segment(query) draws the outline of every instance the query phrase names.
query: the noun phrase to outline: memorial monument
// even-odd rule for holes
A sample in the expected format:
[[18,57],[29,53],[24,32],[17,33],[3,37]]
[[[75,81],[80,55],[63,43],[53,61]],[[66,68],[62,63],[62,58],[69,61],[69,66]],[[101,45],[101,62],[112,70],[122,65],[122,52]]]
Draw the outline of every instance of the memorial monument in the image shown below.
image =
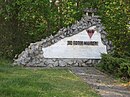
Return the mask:
[[24,50],[18,57],[18,59],[15,59],[14,64],[17,64],[27,66],[39,66],[48,67],[67,66],[90,66],[99,62],[101,58],[101,54],[106,53],[111,50],[110,43],[106,38],[106,34],[107,34],[104,30],[104,28],[101,23],[101,20],[98,15],[97,17],[94,13],[96,12],[96,9],[88,8],[83,11],[86,13],[81,19],[81,20],[76,22],[76,23],[69,27],[60,29],[56,35],[54,36],[47,37],[47,38],[35,43],[31,43],[29,47]]

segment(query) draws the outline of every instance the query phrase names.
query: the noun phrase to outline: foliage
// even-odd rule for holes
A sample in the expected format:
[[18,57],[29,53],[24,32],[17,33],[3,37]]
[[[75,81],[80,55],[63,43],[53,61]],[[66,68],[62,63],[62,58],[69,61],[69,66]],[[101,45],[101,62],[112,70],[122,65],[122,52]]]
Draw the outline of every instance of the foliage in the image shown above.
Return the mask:
[[102,57],[101,61],[99,65],[100,68],[105,71],[116,76],[121,77],[130,78],[130,61],[126,60],[128,59],[114,57],[108,54],[103,54]]
[[1,40],[0,51],[0,56],[4,56],[13,58],[16,55],[14,54],[19,54],[30,42],[34,42],[46,37],[52,34],[53,35],[61,28],[69,25],[76,21],[81,15],[80,11],[82,8],[82,6],[79,10],[78,7],[80,4],[77,7],[75,2],[71,0],[64,0],[58,5],[55,4],[55,0],[52,0],[52,2],[49,2],[49,0],[6,0],[2,0],[0,4],[1,9],[0,14],[1,25],[0,26],[0,36]]
[[17,67],[13,67],[5,60],[0,60],[0,97],[101,97],[85,83],[82,81],[76,76],[69,72],[69,70],[65,69],[39,69],[27,68]]
[[120,64],[120,68],[118,69],[119,75],[120,76],[126,77],[129,78],[130,76],[130,62],[126,62],[128,63],[122,63]]
[[117,1],[111,0],[105,0],[105,2],[103,2],[103,1],[98,4],[100,5],[99,8],[100,9],[99,13],[102,17],[102,20],[104,25],[106,29],[105,29],[108,34],[108,37],[107,38],[111,41],[112,41],[114,49],[114,55],[119,57],[123,57],[127,55],[129,56],[130,54],[130,44],[129,40],[130,36],[130,29],[128,29],[128,23],[130,20],[130,1],[120,0],[115,0]]

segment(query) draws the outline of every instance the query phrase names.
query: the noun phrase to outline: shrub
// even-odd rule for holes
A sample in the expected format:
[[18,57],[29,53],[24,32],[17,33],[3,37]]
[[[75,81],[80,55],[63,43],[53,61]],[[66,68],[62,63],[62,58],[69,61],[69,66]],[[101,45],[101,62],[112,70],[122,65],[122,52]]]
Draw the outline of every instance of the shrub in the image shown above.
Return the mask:
[[102,54],[102,58],[100,63],[99,66],[102,70],[116,76],[121,77],[125,77],[129,78],[130,76],[130,63],[127,59],[114,57],[108,54]]
[[120,64],[120,68],[118,68],[118,72],[119,76],[120,76],[123,77],[121,76],[129,78],[130,76],[130,63],[124,63],[124,62]]

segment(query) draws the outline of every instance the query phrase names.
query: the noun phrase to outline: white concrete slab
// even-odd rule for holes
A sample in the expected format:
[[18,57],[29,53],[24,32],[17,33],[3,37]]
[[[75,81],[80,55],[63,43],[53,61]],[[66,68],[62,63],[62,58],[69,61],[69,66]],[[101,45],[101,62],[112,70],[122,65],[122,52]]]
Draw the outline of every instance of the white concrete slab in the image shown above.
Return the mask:
[[[54,44],[48,47],[44,48],[43,49],[43,54],[45,58],[81,58],[96,59],[100,59],[101,57],[101,53],[107,53],[106,46],[102,43],[101,38],[101,36],[99,32],[95,31],[92,37],[90,38],[86,30],[83,30],[83,31],[77,34],[70,37],[65,38]],[[67,41],[94,41],[98,42],[98,45],[67,45]],[[94,27],[90,27],[92,28],[88,28],[90,29],[94,29]]]

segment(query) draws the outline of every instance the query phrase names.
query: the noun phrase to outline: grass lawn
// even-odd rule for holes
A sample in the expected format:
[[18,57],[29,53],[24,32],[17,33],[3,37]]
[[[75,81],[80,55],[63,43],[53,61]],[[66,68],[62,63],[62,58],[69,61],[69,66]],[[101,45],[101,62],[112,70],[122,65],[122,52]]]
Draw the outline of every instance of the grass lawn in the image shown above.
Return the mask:
[[86,84],[76,76],[70,72],[66,69],[39,69],[33,68],[35,69],[29,69],[22,67],[14,67],[10,66],[10,63],[6,61],[0,60],[0,97],[100,97],[99,95]]

